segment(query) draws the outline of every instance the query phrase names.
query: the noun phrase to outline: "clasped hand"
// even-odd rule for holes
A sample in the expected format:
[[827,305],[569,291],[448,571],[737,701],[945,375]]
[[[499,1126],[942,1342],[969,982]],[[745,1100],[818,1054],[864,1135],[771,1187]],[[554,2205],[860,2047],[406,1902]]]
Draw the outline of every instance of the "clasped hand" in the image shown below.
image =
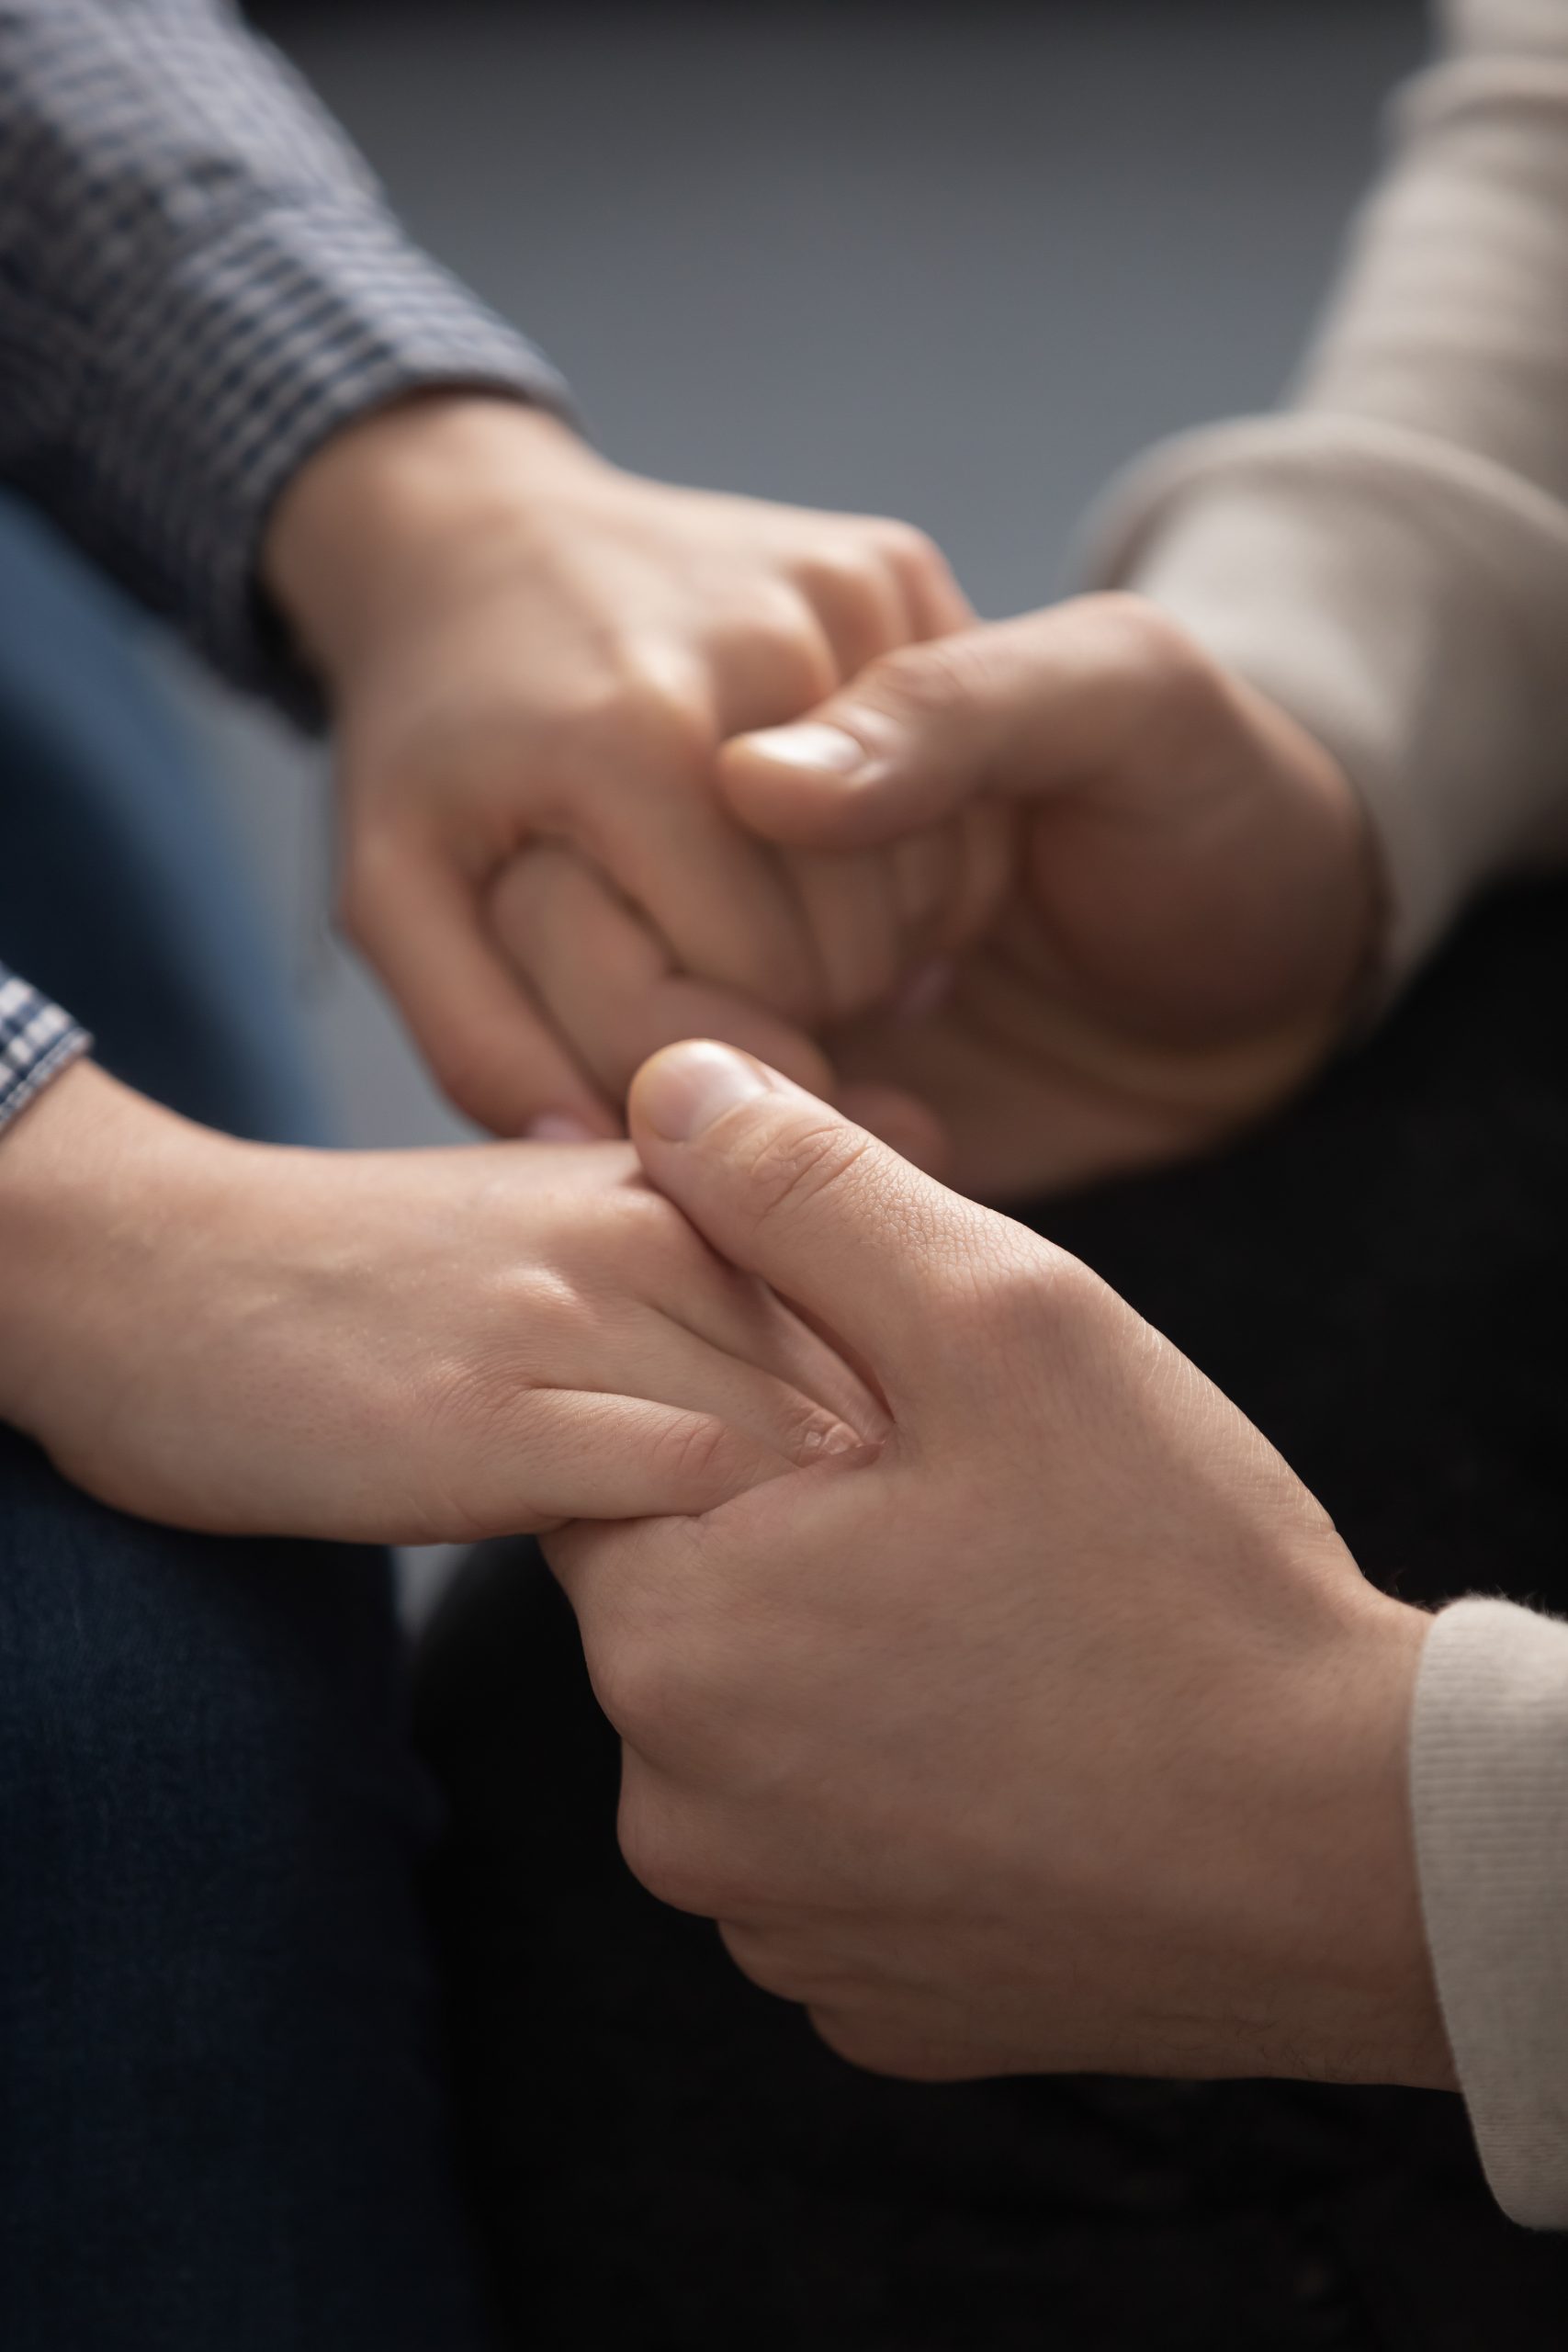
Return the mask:
[[169,1524],[211,1531],[420,1543],[538,1530],[570,1515],[691,1511],[875,1433],[881,1413],[837,1356],[756,1280],[726,1265],[675,1207],[646,1187],[625,1145],[565,1149],[507,1144],[387,1153],[292,1150],[240,1143],[173,1116],[85,1062],[56,1080],[6,1135],[0,1153],[0,1416],[33,1435],[67,1476],[107,1503]]
[[457,1104],[498,1135],[616,1136],[631,1073],[660,1045],[707,1034],[751,1050],[987,1198],[1040,1191],[1201,1148],[1289,1092],[1333,1045],[1374,961],[1378,886],[1367,823],[1337,763],[1285,713],[1221,670],[1172,621],[1131,596],[1092,597],[982,629],[931,542],[901,524],[795,511],[639,481],[599,458],[557,421],[502,401],[446,395],[402,405],[337,435],[285,494],[268,539],[268,580],[333,701],[339,740],[343,923],[385,979],[435,1073]]
[[946,1191],[821,1103],[722,1046],[688,1044],[654,1058],[632,1091],[632,1131],[648,1171],[720,1250],[791,1296],[859,1368],[886,1411],[878,1446],[774,1480],[704,1516],[560,1531],[546,1546],[577,1611],[598,1696],[625,1739],[621,1842],[634,1871],[664,1900],[719,1920],[733,1956],[761,1984],[805,2005],[832,2046],[872,2068],[931,2077],[1022,2071],[1293,2075],[1438,2084],[1450,2077],[1419,1919],[1404,1761],[1412,1690],[1427,1620],[1367,1586],[1325,1515],[1253,1427],[1089,1270],[1024,1228]]

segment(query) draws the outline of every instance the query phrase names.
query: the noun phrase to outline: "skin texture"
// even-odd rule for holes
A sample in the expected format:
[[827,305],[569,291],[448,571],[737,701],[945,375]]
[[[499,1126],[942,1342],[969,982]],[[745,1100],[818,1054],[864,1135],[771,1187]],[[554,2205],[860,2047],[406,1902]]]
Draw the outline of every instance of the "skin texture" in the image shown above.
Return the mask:
[[33,1435],[64,1474],[101,1499],[163,1522],[205,1530],[417,1543],[543,1528],[570,1514],[694,1510],[862,1437],[878,1410],[828,1348],[757,1283],[723,1264],[674,1208],[646,1188],[626,1147],[497,1146],[395,1153],[330,1153],[243,1145],[175,1118],[83,1062],[54,1081],[0,1139],[0,1416]]
[[1420,1923],[1404,1761],[1413,1682],[1427,1620],[1369,1588],[1323,1511],[1254,1428],[1086,1268],[1003,1217],[954,1196],[788,1082],[718,1046],[689,1045],[656,1057],[632,1091],[631,1129],[649,1174],[719,1250],[793,1298],[861,1370],[888,1415],[880,1442],[683,1520],[562,1530],[547,1548],[578,1612],[597,1690],[626,1744],[621,1838],[630,1867],[664,1900],[718,1919],[734,1957],[760,1984],[805,2005],[833,2047],[870,2068],[923,2077],[1077,2069],[1210,2076],[1252,2073],[1439,2085],[1451,2079]]
[[948,992],[915,1021],[874,1014],[834,1032],[828,1047],[845,1085],[874,1080],[923,1100],[947,1132],[952,1180],[982,1198],[1024,1197],[1202,1148],[1273,1106],[1314,1070],[1341,1036],[1376,956],[1380,885],[1368,823],[1341,770],[1289,716],[1216,666],[1165,614],[1134,597],[1093,596],[882,658],[799,726],[749,735],[728,745],[719,763],[725,797],[747,825],[774,842],[884,850],[981,804],[1011,814],[1016,884],[978,942],[954,958]]
[[981,929],[1006,882],[1007,830],[989,808],[968,808],[883,851],[777,852],[737,823],[716,794],[713,762],[725,736],[792,718],[889,648],[964,626],[970,610],[931,543],[901,523],[810,513],[641,481],[604,461],[552,416],[494,399],[444,394],[406,402],[357,422],[327,442],[278,502],[264,551],[265,582],[328,690],[341,769],[341,923],[386,983],[437,1078],[456,1104],[494,1133],[615,1136],[631,1071],[658,1043],[711,1028],[824,1085],[828,1068],[809,1034],[893,999],[910,969]]

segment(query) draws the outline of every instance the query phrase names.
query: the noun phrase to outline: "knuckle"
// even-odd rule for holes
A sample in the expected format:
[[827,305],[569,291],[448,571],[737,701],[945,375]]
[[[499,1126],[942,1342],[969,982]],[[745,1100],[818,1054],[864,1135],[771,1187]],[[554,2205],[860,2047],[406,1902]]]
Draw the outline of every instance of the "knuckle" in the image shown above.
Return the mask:
[[732,1489],[736,1466],[734,1435],[716,1416],[692,1413],[667,1426],[655,1439],[656,1471],[695,1507],[704,1502],[723,1500]]
[[703,1261],[712,1255],[684,1216],[639,1174],[596,1201],[592,1246],[599,1263],[607,1258],[617,1271],[640,1279],[655,1268],[661,1279],[682,1287]]
[[1161,714],[1167,723],[1191,716],[1206,716],[1213,710],[1222,690],[1221,675],[1201,646],[1176,618],[1145,598],[1125,593],[1115,593],[1087,601],[1115,660],[1138,678],[1150,707]]
[[799,561],[795,572],[804,594],[814,602],[829,602],[835,612],[880,613],[886,597],[884,568],[879,562],[874,546],[864,541],[831,543],[811,548]]
[[614,797],[625,789],[643,792],[667,775],[683,781],[711,759],[717,736],[710,699],[700,678],[683,664],[661,663],[644,649],[615,647],[603,653],[592,680],[577,687],[539,723],[536,768],[532,787],[540,823],[574,828],[583,818],[582,794],[589,789]]
[[457,1461],[474,1461],[503,1442],[515,1445],[525,1438],[536,1391],[525,1368],[495,1348],[482,1344],[460,1362],[441,1366],[430,1410],[433,1431],[440,1448]]
[[873,526],[873,546],[876,554],[900,573],[922,575],[946,571],[945,560],[931,537],[917,526],[897,517],[877,517]]
[[727,1893],[722,1873],[704,1852],[696,1837],[685,1828],[669,1804],[640,1801],[630,1790],[622,1801],[618,1827],[620,1849],[629,1870],[646,1890],[670,1907],[709,1917],[723,1906]]
[[807,2012],[814,2030],[829,2050],[846,2062],[865,2072],[891,2076],[899,2076],[907,2071],[900,2062],[902,2054],[897,2038],[871,2025],[858,2011],[812,2005]]
[[957,1319],[975,1335],[1001,1349],[1034,1351],[1064,1345],[1079,1326],[1099,1284],[1087,1268],[1066,1252],[1029,1237],[1033,1247],[992,1252],[969,1271],[964,1305]]
[[593,1661],[594,1689],[602,1707],[630,1747],[649,1757],[677,1760],[687,1770],[714,1763],[710,1726],[724,1700],[724,1686],[718,1675],[694,1668],[688,1645],[694,1630],[682,1616],[678,1634],[669,1611],[648,1600],[623,1612],[609,1642],[601,1645]]
[[761,664],[768,673],[770,692],[807,706],[831,692],[838,679],[823,632],[822,608],[840,609],[847,598],[859,595],[852,582],[840,587],[822,576],[812,580],[802,573],[795,586],[780,583],[773,593],[761,595],[733,624],[751,662]]
[[712,749],[714,723],[708,699],[696,677],[682,666],[663,664],[639,650],[628,649],[617,654],[597,695],[573,719],[574,733],[582,748],[617,755],[631,751],[646,762],[651,752],[680,760],[705,756]]
[[[679,1662],[672,1650],[667,1629],[649,1619],[648,1611],[622,1600],[617,1603],[614,1617],[587,1645],[594,1693],[605,1715],[632,1749],[655,1757],[662,1750],[676,1718],[674,1709]],[[623,1820],[642,1818],[629,1777],[623,1804]]]
[[790,1128],[764,1138],[755,1152],[747,1173],[754,1216],[760,1228],[788,1222],[855,1174],[871,1148],[867,1136],[834,1119],[822,1125]]
[[725,1921],[719,1929],[726,1948],[738,1968],[756,1984],[781,1998],[805,2004],[822,1990],[821,1973],[788,1939],[769,1929]]
[[[750,641],[777,649],[797,650],[812,643],[814,620],[803,588],[789,580],[777,580],[759,586],[734,616],[737,625]],[[833,572],[830,559],[825,568],[824,577]]]
[[813,2005],[807,2009],[814,2030],[832,2052],[864,2073],[903,2080],[935,2083],[961,2079],[970,2071],[956,2052],[944,2049],[939,2041],[858,2009]]
[[964,714],[987,700],[991,679],[985,633],[976,632],[900,648],[880,659],[871,669],[868,682],[874,697],[924,721]]

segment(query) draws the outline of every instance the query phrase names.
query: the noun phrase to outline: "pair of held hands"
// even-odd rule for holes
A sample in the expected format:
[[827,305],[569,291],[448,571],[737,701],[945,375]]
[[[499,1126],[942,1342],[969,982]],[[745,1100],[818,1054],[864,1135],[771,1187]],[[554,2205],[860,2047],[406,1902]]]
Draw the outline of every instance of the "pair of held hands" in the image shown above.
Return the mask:
[[1373,900],[1363,820],[1337,766],[1291,719],[1221,672],[1158,613],[1127,597],[1089,598],[982,630],[934,547],[908,526],[666,488],[619,472],[552,418],[491,400],[441,397],[388,411],[330,441],[279,502],[264,556],[269,589],[333,704],[341,758],[341,913],[451,1098],[493,1134],[616,1137],[631,1074],[661,1044],[708,1035],[742,1046],[987,1198],[1032,1191],[1199,1146],[1286,1091],[1330,1041],[1366,956]]
[[[617,1135],[626,1083],[650,1050],[703,1031],[750,1047],[982,1195],[1035,1189],[1199,1144],[1286,1086],[1331,1037],[1367,947],[1371,902],[1363,825],[1335,764],[1299,729],[1131,599],[1089,599],[992,628],[973,628],[941,558],[905,528],[666,489],[621,475],[551,418],[498,401],[443,396],[394,407],[330,440],[283,495],[263,554],[267,586],[328,687],[339,731],[344,913],[452,1093],[501,1134]],[[847,1417],[841,1369],[774,1301],[721,1264],[609,1140],[392,1155],[281,1154],[224,1143],[81,1071],[52,1087],[0,1151],[0,1266],[7,1299],[0,1409],[35,1431],[83,1484],[131,1509],[181,1523],[422,1541],[711,1503],[769,1461],[793,1461]],[[909,999],[935,956],[953,967],[943,1002]]]
[[30,1376],[0,1399],[84,1485],[130,1508],[208,1526],[412,1536],[557,1523],[546,1544],[578,1613],[599,1697],[625,1740],[621,1842],[635,1871],[664,1899],[717,1919],[736,1960],[763,1985],[807,2005],[831,2044],[868,2066],[915,2075],[1079,2070],[1447,2083],[1450,2070],[1420,1928],[1404,1760],[1424,1618],[1367,1586],[1325,1514],[1252,1426],[1086,1268],[1017,1224],[946,1189],[830,1107],[726,1046],[691,1042],[654,1056],[630,1093],[632,1146],[340,1156],[263,1150],[189,1130],[84,1064],[49,1088],[0,1151],[9,1326]]
[[1334,763],[1295,727],[1134,602],[1104,598],[976,630],[934,552],[907,532],[631,483],[548,420],[485,401],[396,410],[329,443],[283,500],[266,552],[270,588],[331,689],[341,739],[344,916],[454,1098],[499,1133],[558,1138],[382,1156],[266,1150],[197,1131],[82,1065],[48,1088],[0,1148],[0,1409],[104,1499],[180,1525],[416,1541],[550,1527],[604,1702],[627,1739],[626,1849],[657,1891],[719,1917],[743,1966],[810,2006],[830,2040],[866,2063],[931,2074],[1032,2065],[1442,2076],[1446,2066],[1416,1919],[1401,1756],[1421,1621],[1368,1590],[1320,1511],[1244,1420],[1081,1266],[924,1175],[823,1103],[716,1046],[676,1048],[638,1081],[626,1144],[615,1105],[649,1050],[702,1030],[752,1048],[984,1193],[1003,1195],[1193,1148],[1269,1102],[1322,1053],[1367,956],[1374,898],[1363,828]]

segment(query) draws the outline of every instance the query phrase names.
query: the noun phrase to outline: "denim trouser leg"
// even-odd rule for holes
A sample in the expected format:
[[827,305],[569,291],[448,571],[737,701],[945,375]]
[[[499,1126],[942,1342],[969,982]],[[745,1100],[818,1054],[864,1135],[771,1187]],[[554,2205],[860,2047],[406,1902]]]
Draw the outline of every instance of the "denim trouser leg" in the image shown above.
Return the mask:
[[23,1439],[0,1430],[0,2337],[9,2352],[468,2352],[484,2340],[451,2170],[446,2095],[416,1880],[432,1801],[406,1747],[401,1655],[383,1556],[369,1549],[186,1536],[110,1512],[65,1485]]
[[[487,2341],[451,2165],[446,2087],[418,1882],[434,1802],[406,1745],[400,1645],[386,1555],[371,1548],[214,1539],[158,1529],[99,1506],[64,1482],[27,1441],[0,1428],[0,2345],[11,2352],[468,2352]],[[28,518],[0,505],[0,956],[65,1002],[97,1035],[101,1057],[122,1077],[198,1118],[256,1137],[310,1140],[317,1120],[281,986],[181,744],[129,651],[117,603]]]

